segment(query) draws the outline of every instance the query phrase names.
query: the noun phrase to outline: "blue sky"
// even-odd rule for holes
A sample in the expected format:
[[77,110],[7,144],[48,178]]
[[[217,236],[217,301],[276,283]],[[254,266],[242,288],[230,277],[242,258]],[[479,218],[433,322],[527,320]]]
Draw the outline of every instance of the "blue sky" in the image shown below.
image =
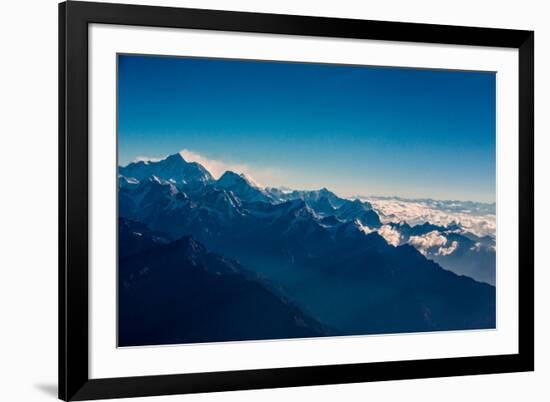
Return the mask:
[[118,65],[118,130],[119,164],[124,165],[139,157],[162,157],[184,149],[188,159],[201,161],[213,170],[234,169],[248,174],[262,185],[307,189],[326,187],[343,196],[357,194],[468,200],[495,202],[496,77],[495,73],[254,61],[120,55]]

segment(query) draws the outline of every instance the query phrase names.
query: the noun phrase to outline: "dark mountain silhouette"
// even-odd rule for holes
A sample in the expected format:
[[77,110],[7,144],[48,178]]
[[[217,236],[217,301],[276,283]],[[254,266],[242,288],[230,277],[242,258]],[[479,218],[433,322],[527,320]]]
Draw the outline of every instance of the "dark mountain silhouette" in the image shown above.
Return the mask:
[[[276,295],[237,262],[210,252],[201,244],[190,237],[183,237],[168,244],[146,246],[143,252],[119,259],[119,279],[118,342],[120,346],[167,344],[309,337],[326,335],[324,328],[290,302]],[[124,248],[136,241],[135,237],[152,239],[153,235],[137,223],[122,221],[120,225],[120,247]],[[140,227],[140,236],[133,232],[134,227]]]
[[381,223],[378,214],[373,210],[371,205],[363,202],[357,199],[353,201],[348,201],[342,204],[337,210],[335,214],[341,219],[353,221],[358,220],[362,225],[367,226],[371,228],[377,228],[381,226]]
[[314,211],[320,215],[328,217],[335,215],[336,209],[327,197],[323,196],[318,199],[308,201],[307,203]]
[[309,308],[312,314],[322,322],[348,334],[389,333],[491,328],[495,328],[495,288],[443,269],[436,263],[427,259],[413,247],[408,245],[393,247],[382,241],[378,234],[373,233],[365,237],[363,246],[355,252],[341,258],[331,258],[324,256],[309,262],[308,267],[311,274],[306,276],[307,286],[302,282],[289,291],[290,295],[298,294],[297,299]]
[[140,222],[134,221],[124,218],[119,218],[119,236],[118,243],[119,241],[118,257],[123,258],[149,250],[160,245],[169,243],[168,237],[165,233],[151,231],[146,225]]

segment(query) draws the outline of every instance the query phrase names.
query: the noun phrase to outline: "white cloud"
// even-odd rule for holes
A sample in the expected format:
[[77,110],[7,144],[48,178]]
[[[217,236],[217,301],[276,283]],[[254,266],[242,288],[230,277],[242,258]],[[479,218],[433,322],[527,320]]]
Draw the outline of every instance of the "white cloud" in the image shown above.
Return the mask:
[[250,181],[258,187],[273,186],[277,186],[278,184],[285,176],[279,169],[264,167],[258,168],[247,164],[237,163],[230,163],[220,160],[207,157],[197,152],[188,149],[184,149],[179,152],[185,160],[189,162],[197,162],[204,166],[215,178],[219,178],[224,172],[229,170],[239,174],[241,173],[245,175],[249,181]]
[[401,236],[399,232],[388,225],[384,225],[378,229],[378,232],[390,245],[397,246],[399,245],[401,238]]
[[196,162],[200,164],[206,168],[215,178],[219,178],[224,172],[229,170],[238,173],[244,173],[249,174],[246,172],[250,169],[246,165],[242,164],[235,164],[227,163],[223,161],[210,158],[193,151],[187,149],[183,149],[178,153],[188,162]]
[[457,241],[453,241],[450,246],[446,247],[440,247],[438,250],[437,255],[444,256],[452,254],[457,248],[459,243]]
[[421,224],[425,222],[441,225],[447,225],[454,222],[457,223],[466,230],[480,236],[489,235],[487,234],[495,235],[496,231],[496,218],[495,214],[486,214],[466,213],[465,210],[459,211],[453,211],[438,209],[435,205],[431,205],[423,201],[419,201],[396,199],[380,199],[366,197],[365,200],[369,201],[380,214],[380,218],[384,223],[405,221],[411,225]]
[[422,254],[427,255],[430,248],[436,247],[440,247],[446,245],[448,239],[437,231],[432,231],[428,233],[421,236],[410,236],[408,243],[412,245],[419,250]]

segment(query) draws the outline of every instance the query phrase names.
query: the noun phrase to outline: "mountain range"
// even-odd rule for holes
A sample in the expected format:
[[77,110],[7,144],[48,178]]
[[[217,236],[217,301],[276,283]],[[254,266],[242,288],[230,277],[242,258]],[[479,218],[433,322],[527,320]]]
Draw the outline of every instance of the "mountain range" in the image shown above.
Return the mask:
[[[276,295],[237,262],[207,251],[205,247],[189,236],[185,236],[175,241],[166,241],[139,223],[121,218],[119,227],[120,249],[132,250],[119,259],[119,344],[125,346],[267,339],[278,338],[297,338],[327,335],[327,331],[317,322],[304,314],[289,301]],[[136,241],[141,244],[141,251],[135,248]]]
[[477,236],[464,230],[458,223],[442,226],[429,224],[410,226],[405,222],[384,224],[370,202],[339,197],[328,189],[305,191],[260,187],[244,174],[228,171],[216,180],[201,164],[186,161],[179,153],[157,162],[137,162],[119,168],[119,345],[183,343],[341,335],[491,328],[495,327],[494,238]]

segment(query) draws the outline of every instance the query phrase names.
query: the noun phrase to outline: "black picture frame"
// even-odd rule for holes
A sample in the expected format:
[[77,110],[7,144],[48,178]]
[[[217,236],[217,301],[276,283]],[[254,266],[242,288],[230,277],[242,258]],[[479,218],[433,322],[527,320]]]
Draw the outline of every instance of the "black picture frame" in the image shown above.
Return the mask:
[[[81,400],[283,387],[511,372],[534,371],[534,31],[452,26],[252,13],[69,1],[59,4],[59,398],[65,400]],[[514,48],[519,50],[519,151],[519,337],[518,354],[319,366],[117,378],[89,379],[88,308],[88,84],[88,25],[92,23],[230,31],[398,41]]]

